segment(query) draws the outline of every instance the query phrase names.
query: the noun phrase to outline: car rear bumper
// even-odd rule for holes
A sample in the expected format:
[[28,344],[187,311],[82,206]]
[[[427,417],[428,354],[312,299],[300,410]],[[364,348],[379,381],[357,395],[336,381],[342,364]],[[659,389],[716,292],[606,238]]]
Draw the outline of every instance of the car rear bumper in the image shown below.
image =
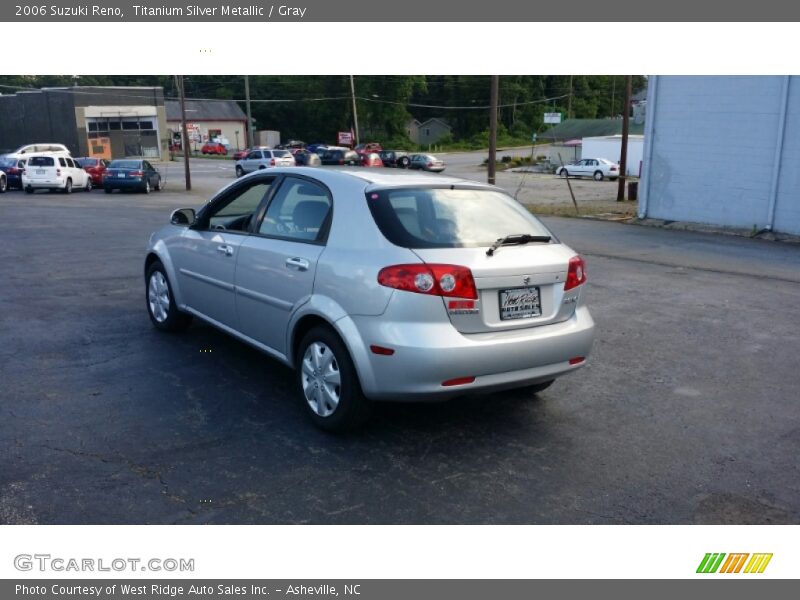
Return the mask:
[[107,189],[134,190],[141,190],[145,188],[145,180],[142,178],[137,178],[113,179],[105,178],[103,181],[103,187]]
[[63,189],[65,186],[65,179],[36,179],[22,178],[22,185],[24,188],[39,189]]
[[[593,341],[595,325],[587,307],[579,306],[571,318],[561,323],[509,331],[474,334],[461,334],[448,321],[439,323],[426,322],[412,323],[387,321],[386,316],[346,318],[336,322],[346,339],[356,338],[358,343],[349,343],[365,395],[374,400],[404,400],[415,401],[440,400],[459,395],[515,388],[551,380],[579,369],[586,361],[570,365],[570,359],[589,356]],[[372,344],[395,350],[391,356],[375,354],[369,349]],[[441,385],[448,380],[475,377],[474,381],[458,385]]]

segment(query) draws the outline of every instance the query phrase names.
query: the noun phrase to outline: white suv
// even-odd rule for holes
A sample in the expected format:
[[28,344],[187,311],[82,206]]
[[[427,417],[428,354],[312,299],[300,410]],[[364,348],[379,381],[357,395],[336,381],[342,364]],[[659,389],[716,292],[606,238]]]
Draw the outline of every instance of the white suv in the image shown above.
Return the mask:
[[236,162],[236,176],[240,177],[245,174],[253,172],[262,169],[273,167],[278,167],[295,166],[295,160],[290,151],[281,149],[266,149],[258,148],[250,151],[247,156]]
[[71,156],[71,153],[65,145],[56,143],[37,143],[21,146],[12,152],[7,154],[8,157],[20,158],[34,154],[42,154],[46,153],[61,156]]
[[75,189],[82,189],[89,192],[92,188],[92,177],[70,157],[51,154],[29,154],[25,168],[22,174],[22,186],[27,193],[32,193],[37,189],[58,190],[68,194]]

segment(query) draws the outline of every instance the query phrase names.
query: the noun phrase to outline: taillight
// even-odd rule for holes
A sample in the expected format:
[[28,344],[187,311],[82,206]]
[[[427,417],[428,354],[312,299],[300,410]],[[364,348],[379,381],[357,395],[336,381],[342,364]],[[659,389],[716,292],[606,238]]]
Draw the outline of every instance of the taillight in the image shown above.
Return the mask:
[[427,167],[429,168],[433,167],[433,163],[429,162],[428,164],[427,162]]
[[132,171],[130,175],[133,177],[141,177],[144,175],[143,171]]
[[610,171],[617,171],[618,169],[619,168],[615,166],[611,166],[613,167],[610,167]]
[[340,159],[339,161],[339,165],[344,165],[345,163],[344,159]]
[[59,168],[57,168],[56,173],[57,176],[61,176],[61,169]]
[[16,167],[10,167],[8,173],[11,174],[17,174],[21,170]]
[[276,164],[276,162],[274,158],[273,157],[270,161],[270,166],[275,166]]
[[576,256],[570,259],[568,271],[564,287],[564,291],[572,289],[586,282],[587,278],[585,262],[581,256]]
[[473,299],[478,299],[476,286],[471,272],[469,268],[461,266],[442,264],[420,264],[395,265],[383,268],[378,275],[378,284],[397,289],[417,293],[440,296]]

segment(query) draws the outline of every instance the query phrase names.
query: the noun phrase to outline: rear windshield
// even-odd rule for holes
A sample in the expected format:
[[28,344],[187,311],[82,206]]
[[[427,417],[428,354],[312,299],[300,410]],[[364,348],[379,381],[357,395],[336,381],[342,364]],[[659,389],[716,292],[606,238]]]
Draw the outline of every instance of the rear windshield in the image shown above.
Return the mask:
[[115,160],[110,163],[109,167],[117,169],[137,169],[141,168],[141,164],[139,161],[123,160]]
[[98,159],[90,158],[84,158],[80,159],[75,159],[75,161],[79,166],[84,167],[89,167],[96,166],[98,162]]
[[282,157],[289,156],[290,152],[286,150],[274,150],[273,153],[274,157]]
[[34,167],[50,167],[55,166],[55,161],[53,157],[47,156],[37,156],[31,157],[28,161],[28,165]]
[[5,167],[16,167],[18,159],[11,157],[13,158],[5,157],[0,157],[0,166]]
[[489,246],[498,239],[513,234],[552,235],[531,213],[515,200],[506,194],[491,190],[422,188],[385,190],[367,193],[367,202],[376,223],[385,237],[393,244],[409,248],[444,248]]

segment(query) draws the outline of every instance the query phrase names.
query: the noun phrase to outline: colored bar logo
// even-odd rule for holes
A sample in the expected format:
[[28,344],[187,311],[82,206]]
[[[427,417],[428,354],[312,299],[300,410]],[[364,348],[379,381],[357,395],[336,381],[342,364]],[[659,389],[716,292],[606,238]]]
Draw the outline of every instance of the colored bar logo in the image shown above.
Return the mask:
[[731,553],[726,555],[725,553],[706,553],[696,570],[697,573],[704,573],[737,574],[741,572],[754,574],[764,572],[773,555],[772,553]]

